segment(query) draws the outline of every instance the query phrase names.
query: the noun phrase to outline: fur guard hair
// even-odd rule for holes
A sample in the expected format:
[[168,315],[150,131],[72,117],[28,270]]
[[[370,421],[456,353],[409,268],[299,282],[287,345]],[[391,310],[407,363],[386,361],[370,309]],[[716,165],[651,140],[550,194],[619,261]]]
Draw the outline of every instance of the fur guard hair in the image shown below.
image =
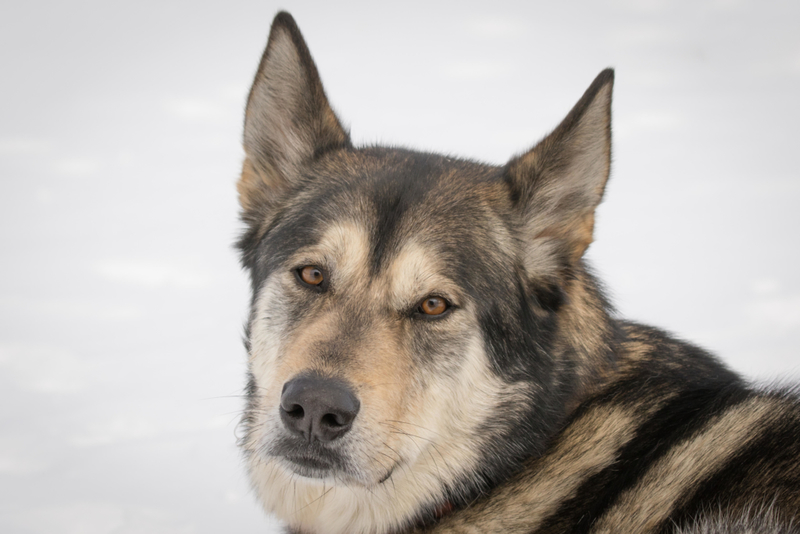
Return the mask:
[[617,318],[582,256],[593,239],[594,211],[602,199],[610,168],[613,70],[601,72],[561,123],[538,144],[501,167],[395,147],[355,146],[328,102],[311,55],[291,15],[277,14],[247,102],[244,130],[245,159],[238,188],[245,231],[238,244],[252,283],[251,309],[246,329],[248,380],[241,444],[254,488],[266,511],[284,520],[290,532],[314,534],[490,533],[795,533],[800,504],[800,402],[792,391],[754,389],[707,352],[661,331]]

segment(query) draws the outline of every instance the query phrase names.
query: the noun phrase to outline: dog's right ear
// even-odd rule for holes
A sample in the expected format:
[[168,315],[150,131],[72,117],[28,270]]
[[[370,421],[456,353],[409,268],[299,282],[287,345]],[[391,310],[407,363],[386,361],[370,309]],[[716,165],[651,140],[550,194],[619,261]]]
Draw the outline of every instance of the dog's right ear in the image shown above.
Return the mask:
[[511,160],[506,167],[506,178],[511,190],[513,199],[520,213],[525,240],[525,262],[532,271],[544,272],[563,269],[578,262],[593,240],[594,212],[601,200],[609,174],[611,158],[611,104],[614,75],[613,70],[607,69],[598,75],[582,97],[556,129],[529,151]]
[[275,205],[298,183],[303,169],[322,153],[350,145],[349,135],[342,126],[328,103],[315,65],[295,21],[288,13],[279,12],[273,21],[267,45],[249,94],[246,109],[243,142],[246,155],[241,178],[237,186],[241,204],[246,213],[254,210],[262,211]]

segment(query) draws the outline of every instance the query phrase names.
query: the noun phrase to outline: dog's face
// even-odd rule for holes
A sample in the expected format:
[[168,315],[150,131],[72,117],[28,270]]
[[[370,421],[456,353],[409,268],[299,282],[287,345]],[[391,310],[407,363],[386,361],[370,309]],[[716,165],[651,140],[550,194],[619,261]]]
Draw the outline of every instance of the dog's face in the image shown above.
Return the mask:
[[591,239],[593,215],[608,174],[611,72],[602,73],[560,127],[533,150],[501,168],[406,150],[375,148],[355,149],[328,104],[311,57],[290,16],[278,15],[248,101],[244,139],[246,158],[239,189],[247,231],[240,243],[252,280],[253,298],[248,333],[250,375],[243,447],[249,458],[253,481],[267,508],[297,527],[330,532],[382,532],[430,515],[447,502],[466,501],[544,448],[583,379],[597,370],[574,354],[568,359],[558,333],[571,308],[595,306],[589,297],[571,294],[569,277]]
[[[517,419],[514,406],[524,406],[538,393],[526,383],[507,380],[487,356],[483,333],[485,321],[508,322],[523,320],[513,285],[520,282],[515,258],[507,253],[512,236],[491,202],[508,203],[494,177],[498,171],[469,164],[454,165],[444,159],[393,151],[371,150],[329,156],[313,176],[314,184],[287,205],[279,221],[260,242],[258,254],[262,267],[250,330],[251,369],[255,391],[250,441],[260,460],[276,463],[278,469],[310,483],[341,484],[385,493],[400,478],[414,476],[412,480],[440,499],[441,484],[473,470],[479,454],[492,446],[487,426],[508,426]],[[539,359],[540,377],[552,374],[549,360]]]

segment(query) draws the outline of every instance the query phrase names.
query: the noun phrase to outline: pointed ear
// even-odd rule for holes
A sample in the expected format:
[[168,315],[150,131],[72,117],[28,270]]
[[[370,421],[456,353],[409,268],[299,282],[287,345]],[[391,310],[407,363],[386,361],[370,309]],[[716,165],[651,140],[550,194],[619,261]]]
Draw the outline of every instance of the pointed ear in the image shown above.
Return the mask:
[[561,267],[574,264],[580,259],[593,239],[594,212],[602,197],[610,168],[611,130],[610,124],[611,102],[614,75],[613,70],[607,69],[600,73],[568,115],[555,130],[528,152],[511,160],[506,166],[506,178],[512,190],[512,197],[521,215],[525,234],[526,262],[533,270],[552,270],[554,261]]
[[296,184],[303,168],[324,152],[350,146],[349,136],[342,126],[328,103],[315,65],[293,18],[288,13],[280,12],[274,19],[267,44],[247,101],[243,141],[246,157],[238,187],[241,204],[245,211],[273,203]]

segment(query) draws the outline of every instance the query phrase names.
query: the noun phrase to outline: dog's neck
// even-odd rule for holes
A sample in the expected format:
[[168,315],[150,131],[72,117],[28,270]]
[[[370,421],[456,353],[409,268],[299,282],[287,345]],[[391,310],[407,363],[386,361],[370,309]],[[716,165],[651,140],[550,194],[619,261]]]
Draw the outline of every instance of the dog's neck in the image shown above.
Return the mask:
[[563,368],[572,370],[574,374],[572,395],[568,403],[568,412],[600,389],[617,375],[620,350],[621,329],[617,320],[612,317],[613,310],[599,289],[597,283],[581,262],[571,273],[570,281],[565,285],[565,301],[558,311],[556,343],[552,348],[552,355],[561,362]]

